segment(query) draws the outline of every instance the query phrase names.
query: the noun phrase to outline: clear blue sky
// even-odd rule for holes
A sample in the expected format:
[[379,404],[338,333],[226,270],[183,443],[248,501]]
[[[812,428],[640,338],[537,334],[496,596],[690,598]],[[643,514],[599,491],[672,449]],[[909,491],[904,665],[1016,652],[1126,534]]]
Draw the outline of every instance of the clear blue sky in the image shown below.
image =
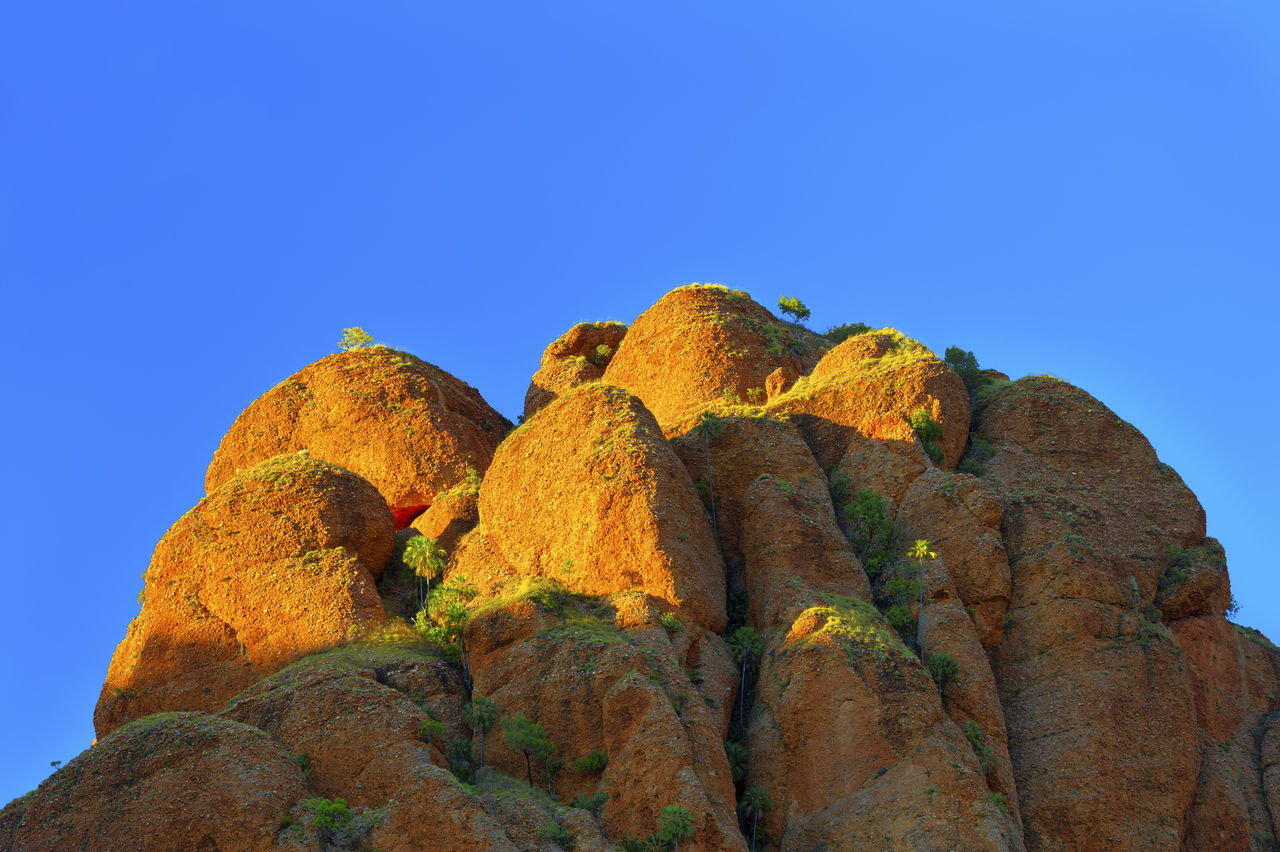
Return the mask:
[[1280,510],[1274,348],[1280,256],[1280,6],[1273,1],[821,4],[699,3],[21,3],[0,1],[0,264],[9,352],[4,361],[4,568],[0,803],[22,793],[92,740],[91,713],[112,649],[123,638],[153,546],[169,525],[202,496],[203,471],[222,434],[245,405],[285,376],[333,350],[343,327],[358,325],[463,377],[514,420],[543,346],[575,321],[612,318],[629,322],[670,287],[714,280],[747,290],[768,306],[784,293],[804,299],[818,330],[847,320],[895,326],[940,351],[955,342],[1012,376],[1048,372],[1083,386],[1140,428],[1197,493],[1226,549],[1243,620],[1280,639],[1271,539]]

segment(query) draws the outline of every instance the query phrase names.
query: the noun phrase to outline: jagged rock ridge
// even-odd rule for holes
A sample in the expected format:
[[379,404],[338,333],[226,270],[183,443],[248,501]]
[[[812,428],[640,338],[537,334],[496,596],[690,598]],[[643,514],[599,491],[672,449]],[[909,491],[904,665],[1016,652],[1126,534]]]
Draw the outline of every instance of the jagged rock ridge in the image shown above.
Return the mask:
[[[208,496],[174,524],[154,552],[141,612],[113,657],[94,716],[100,741],[0,814],[0,848],[597,850],[663,847],[704,850],[922,849],[927,850],[1275,849],[1280,800],[1280,652],[1264,637],[1225,619],[1232,598],[1225,559],[1194,496],[1137,431],[1084,391],[1047,376],[1016,380],[947,362],[892,328],[828,340],[777,318],[742,292],[694,284],[666,295],[631,324],[581,323],[548,346],[526,396],[524,423],[514,431],[472,388],[428,363],[382,346],[338,354],[307,367],[251,404],[233,425],[208,468]],[[391,508],[425,512],[397,533]]]

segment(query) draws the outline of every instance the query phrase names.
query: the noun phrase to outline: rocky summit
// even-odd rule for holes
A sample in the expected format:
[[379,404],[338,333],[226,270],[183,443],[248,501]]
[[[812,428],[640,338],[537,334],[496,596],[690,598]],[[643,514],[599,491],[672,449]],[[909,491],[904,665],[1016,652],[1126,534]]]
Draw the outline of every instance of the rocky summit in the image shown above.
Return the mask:
[[1280,813],[1280,651],[1258,632],[1235,625],[1226,559],[1195,496],[1138,431],[1085,391],[1046,375],[1011,380],[955,348],[943,358],[896,330],[844,325],[821,336],[777,317],[743,292],[694,284],[667,294],[632,323],[579,323],[546,348],[514,428],[465,382],[406,352],[366,345],[323,358],[266,392],[236,419],[208,465],[205,497],[164,534],[146,572],[142,607],[113,655],[93,717],[97,742],[0,814],[0,850],[319,850],[837,852],[848,850],[1276,850]]

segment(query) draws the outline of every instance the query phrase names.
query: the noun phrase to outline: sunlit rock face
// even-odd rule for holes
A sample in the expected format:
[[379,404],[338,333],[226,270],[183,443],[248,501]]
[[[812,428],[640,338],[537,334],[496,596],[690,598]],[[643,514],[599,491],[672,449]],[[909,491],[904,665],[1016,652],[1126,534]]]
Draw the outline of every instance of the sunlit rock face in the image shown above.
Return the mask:
[[[113,656],[94,716],[99,743],[0,812],[0,849],[93,849],[609,850],[678,843],[683,851],[1275,849],[1280,809],[1280,652],[1258,632],[1232,624],[1228,565],[1195,497],[1138,432],[1086,392],[1046,376],[1018,379],[948,363],[892,328],[855,334],[833,345],[727,288],[694,285],[667,294],[632,323],[580,323],[549,345],[528,392],[525,422],[514,431],[472,388],[414,357],[376,347],[321,359],[249,405],[228,434],[209,469],[208,495],[164,534],[147,572],[142,609]],[[434,538],[444,557],[414,565],[409,541]]]

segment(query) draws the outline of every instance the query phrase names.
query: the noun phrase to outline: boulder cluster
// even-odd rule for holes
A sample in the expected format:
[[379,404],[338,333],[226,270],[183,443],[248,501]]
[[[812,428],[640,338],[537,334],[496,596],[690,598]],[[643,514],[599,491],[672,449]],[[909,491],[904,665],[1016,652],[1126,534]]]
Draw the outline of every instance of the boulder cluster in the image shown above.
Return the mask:
[[1225,558],[1195,497],[1139,432],[1084,391],[1051,377],[1009,378],[935,353],[891,328],[821,336],[774,316],[743,292],[694,284],[670,292],[632,323],[580,323],[546,348],[515,428],[466,383],[409,354],[374,345],[315,362],[254,401],[231,426],[208,467],[205,497],[164,534],[146,571],[142,607],[113,656],[94,715],[96,744],[0,813],[0,849],[611,850],[1191,850],[1280,849],[1280,653],[1264,636],[1226,620],[1233,606]]

